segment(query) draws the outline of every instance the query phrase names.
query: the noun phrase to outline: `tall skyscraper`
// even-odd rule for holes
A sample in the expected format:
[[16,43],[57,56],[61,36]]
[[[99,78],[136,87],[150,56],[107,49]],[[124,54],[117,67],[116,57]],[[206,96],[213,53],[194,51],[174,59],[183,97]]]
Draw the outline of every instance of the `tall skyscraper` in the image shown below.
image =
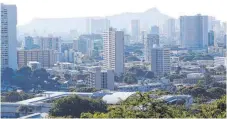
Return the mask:
[[104,55],[103,53],[104,63],[104,67],[107,69],[113,69],[117,75],[124,73],[124,32],[122,31],[116,31],[115,29],[111,28],[109,30],[103,33],[103,47]]
[[17,53],[16,49],[17,43],[17,32],[16,28],[17,22],[17,9],[16,5],[10,5],[0,4],[0,27],[1,31],[0,32],[1,50],[1,68],[3,69],[7,67],[14,68],[12,69],[17,69]]
[[201,49],[202,48],[206,48],[208,45],[208,16],[205,16],[198,15],[194,16],[181,16],[180,19],[180,31],[181,43],[182,47],[189,48],[197,48]]
[[146,40],[144,46],[145,44],[144,49],[145,49],[144,52],[144,58],[146,62],[151,62],[151,56],[152,58],[151,54],[153,46],[154,45],[159,45],[159,35],[157,34],[147,34]]
[[140,34],[141,38],[140,38],[143,44],[145,45],[146,40],[147,36],[147,32],[145,31],[141,31],[141,36]]
[[27,36],[26,38],[25,36],[24,43],[24,49],[28,50],[32,49],[34,45],[34,41],[32,37],[31,36]]
[[214,31],[209,31],[208,36],[208,46],[214,46]]
[[131,23],[131,39],[133,43],[137,43],[140,42],[140,21],[138,20],[132,20]]
[[164,25],[164,34],[166,35],[167,39],[169,45],[176,45],[176,30],[175,19],[168,19]]
[[152,25],[151,30],[149,34],[147,34],[144,44],[144,58],[146,62],[151,62],[151,51],[153,47],[153,45],[159,45],[159,27],[157,26],[153,26]]
[[155,46],[152,48],[151,58],[152,57],[151,65],[151,69],[157,77],[158,76],[164,76],[162,75],[170,73],[170,50],[166,48],[162,48],[157,45],[153,45]]

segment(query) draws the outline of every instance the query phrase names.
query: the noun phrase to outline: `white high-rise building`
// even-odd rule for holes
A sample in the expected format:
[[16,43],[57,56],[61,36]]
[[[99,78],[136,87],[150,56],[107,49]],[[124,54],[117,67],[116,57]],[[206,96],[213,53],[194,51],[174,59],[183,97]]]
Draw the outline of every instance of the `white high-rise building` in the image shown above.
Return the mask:
[[141,41],[139,41],[140,39],[140,21],[138,20],[132,20],[131,23],[131,39],[133,43],[137,43]]
[[13,69],[17,69],[17,53],[16,49],[17,43],[17,32],[16,28],[17,24],[17,9],[16,5],[10,5],[0,4],[0,27],[1,31],[0,32],[1,50],[1,68],[3,69],[7,67],[9,67]]
[[194,16],[181,16],[180,19],[180,35],[181,43],[182,47],[189,48],[197,48],[201,49],[202,48],[206,48],[208,45],[208,16],[205,16],[198,15]]
[[151,69],[157,77],[158,76],[164,76],[162,75],[166,74],[170,73],[170,50],[166,48],[162,48],[156,45],[154,45],[152,49],[151,57],[152,57],[151,65]]
[[89,70],[90,73],[88,81],[89,86],[97,89],[105,89],[114,90],[114,71],[112,70],[101,70],[101,67],[91,67]]
[[113,69],[117,75],[124,73],[124,32],[122,31],[116,31],[115,29],[111,28],[109,30],[103,33],[103,49],[104,53],[103,55],[104,61],[104,65],[105,69]]

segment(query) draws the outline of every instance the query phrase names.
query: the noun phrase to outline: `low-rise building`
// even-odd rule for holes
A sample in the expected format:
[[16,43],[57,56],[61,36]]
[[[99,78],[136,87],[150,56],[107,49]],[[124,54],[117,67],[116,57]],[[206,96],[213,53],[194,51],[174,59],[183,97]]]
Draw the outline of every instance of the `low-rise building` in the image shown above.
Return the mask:
[[225,57],[214,57],[214,65],[215,67],[218,66],[222,65],[225,66]]
[[180,61],[179,58],[180,57],[173,56],[171,57],[170,58],[170,62],[173,63],[178,63]]
[[18,68],[20,68],[26,66],[27,66],[28,62],[31,61],[35,61],[41,63],[42,68],[49,68],[53,67],[56,62],[55,51],[53,50],[18,50],[17,53],[17,58]]
[[43,67],[40,65],[42,64],[36,61],[29,61],[27,65],[27,66],[31,68],[31,70],[41,69],[39,68]]
[[65,62],[57,62],[59,63],[55,64],[55,67],[59,68],[59,70],[66,70],[69,69],[67,70],[74,69],[74,64],[73,63]]
[[197,62],[196,60],[197,64],[201,66],[201,65],[208,66],[213,66],[214,64],[214,60],[197,60]]
[[101,67],[93,67],[89,69],[90,74],[89,76],[88,83],[90,87],[93,87],[99,89],[105,89],[114,90],[114,76],[115,78],[114,71],[112,70],[101,70]]
[[118,86],[117,90],[119,91],[128,92],[136,92],[134,91],[146,92],[158,89],[164,89],[164,85],[160,83],[150,83],[152,84],[144,85],[135,84],[133,85],[128,85]]
[[202,80],[200,79],[204,78],[204,74],[200,73],[189,73],[191,74],[187,74],[187,77],[184,81],[184,83],[195,84],[197,84],[199,80]]
[[224,57],[225,55],[226,57],[226,49],[222,48],[224,47],[220,47],[210,46],[212,47],[208,47],[208,53],[210,54],[214,54],[219,55]]

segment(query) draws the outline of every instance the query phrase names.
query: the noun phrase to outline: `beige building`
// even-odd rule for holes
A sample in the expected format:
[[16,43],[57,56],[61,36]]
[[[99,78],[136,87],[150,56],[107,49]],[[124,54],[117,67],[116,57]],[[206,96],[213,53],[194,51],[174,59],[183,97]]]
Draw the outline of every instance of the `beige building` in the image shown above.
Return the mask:
[[54,50],[21,50],[17,51],[17,58],[18,68],[20,68],[24,66],[27,66],[28,62],[31,61],[36,61],[40,63],[42,67],[47,68],[48,66],[48,68],[52,67],[56,63],[56,59],[55,52]]

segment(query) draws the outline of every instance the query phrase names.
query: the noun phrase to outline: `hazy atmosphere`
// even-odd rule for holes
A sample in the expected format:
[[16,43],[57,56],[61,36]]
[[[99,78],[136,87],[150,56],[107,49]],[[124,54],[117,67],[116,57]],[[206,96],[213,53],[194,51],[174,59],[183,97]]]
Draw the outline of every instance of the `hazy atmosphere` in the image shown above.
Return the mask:
[[227,0],[0,0],[0,42],[1,104],[1,118],[16,118],[20,119],[37,118],[41,119],[48,118],[226,118],[226,103],[227,29]]
[[181,15],[194,15],[198,13],[214,16],[218,19],[227,21],[227,14],[226,16],[227,7],[226,0],[0,0],[2,2],[12,4],[16,4],[18,9],[18,25],[26,24],[31,20],[35,18],[68,18],[77,17],[100,16],[106,16],[118,14],[128,12],[142,12],[148,9],[155,7],[163,13],[173,17],[177,18]]

